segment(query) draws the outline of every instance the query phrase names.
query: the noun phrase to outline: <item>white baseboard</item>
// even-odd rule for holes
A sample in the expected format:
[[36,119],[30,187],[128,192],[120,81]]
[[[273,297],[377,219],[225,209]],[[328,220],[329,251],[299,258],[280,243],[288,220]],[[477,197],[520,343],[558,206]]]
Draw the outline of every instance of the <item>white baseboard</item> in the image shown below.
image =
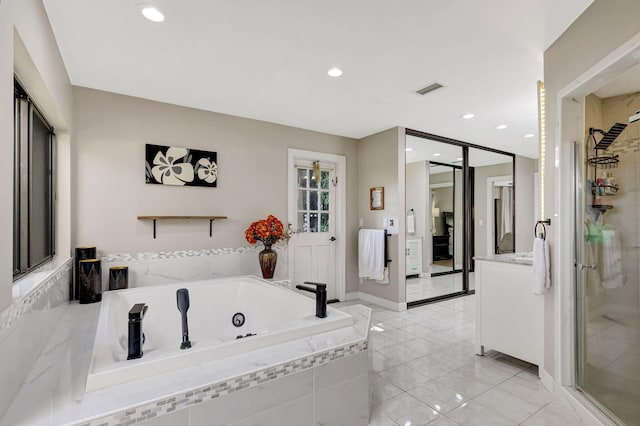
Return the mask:
[[555,383],[554,379],[542,366],[538,366],[539,372],[539,378],[543,385],[549,392],[554,393],[555,387]]
[[406,310],[406,303],[404,302],[400,303],[387,300],[364,292],[358,291],[356,292],[350,292],[346,294],[346,300],[354,300],[358,299],[381,306],[388,309],[399,312]]

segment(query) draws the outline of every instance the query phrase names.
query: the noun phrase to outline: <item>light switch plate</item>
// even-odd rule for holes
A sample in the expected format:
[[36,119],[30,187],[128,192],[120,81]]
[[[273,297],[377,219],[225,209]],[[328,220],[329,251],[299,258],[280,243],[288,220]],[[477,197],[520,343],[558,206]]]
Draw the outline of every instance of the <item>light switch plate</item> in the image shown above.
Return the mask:
[[389,218],[388,221],[388,226],[386,227],[388,231],[388,233],[393,234],[398,234],[399,231],[398,222],[397,218]]

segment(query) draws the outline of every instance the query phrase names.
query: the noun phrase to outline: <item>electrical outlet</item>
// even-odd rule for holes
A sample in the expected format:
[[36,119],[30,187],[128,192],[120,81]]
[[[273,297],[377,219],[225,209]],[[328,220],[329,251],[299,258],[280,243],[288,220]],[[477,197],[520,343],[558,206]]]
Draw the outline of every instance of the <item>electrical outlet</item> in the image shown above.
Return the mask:
[[383,228],[387,228],[388,224],[388,220],[387,218],[383,218],[382,226]]
[[359,227],[363,227],[364,226],[364,222],[363,218],[359,218]]

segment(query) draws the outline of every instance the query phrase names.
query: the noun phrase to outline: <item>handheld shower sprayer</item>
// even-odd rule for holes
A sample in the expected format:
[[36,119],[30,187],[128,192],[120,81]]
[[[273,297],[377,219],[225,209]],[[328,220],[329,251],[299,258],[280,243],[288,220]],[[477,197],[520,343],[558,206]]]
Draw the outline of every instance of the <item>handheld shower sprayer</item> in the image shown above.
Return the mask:
[[189,308],[190,304],[189,299],[189,292],[187,288],[177,289],[176,295],[177,299],[177,307],[181,314],[182,324],[182,342],[180,348],[182,349],[186,349],[191,347],[191,343],[189,339],[188,325],[187,316],[187,312]]

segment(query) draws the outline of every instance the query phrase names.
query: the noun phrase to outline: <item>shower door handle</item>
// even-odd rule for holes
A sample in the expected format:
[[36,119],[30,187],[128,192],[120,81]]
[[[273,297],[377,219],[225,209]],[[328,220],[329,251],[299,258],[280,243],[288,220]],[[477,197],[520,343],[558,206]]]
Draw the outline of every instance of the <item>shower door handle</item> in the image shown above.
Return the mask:
[[578,263],[577,267],[578,266],[580,270],[589,269],[593,270],[597,270],[597,264],[585,265],[587,264]]

